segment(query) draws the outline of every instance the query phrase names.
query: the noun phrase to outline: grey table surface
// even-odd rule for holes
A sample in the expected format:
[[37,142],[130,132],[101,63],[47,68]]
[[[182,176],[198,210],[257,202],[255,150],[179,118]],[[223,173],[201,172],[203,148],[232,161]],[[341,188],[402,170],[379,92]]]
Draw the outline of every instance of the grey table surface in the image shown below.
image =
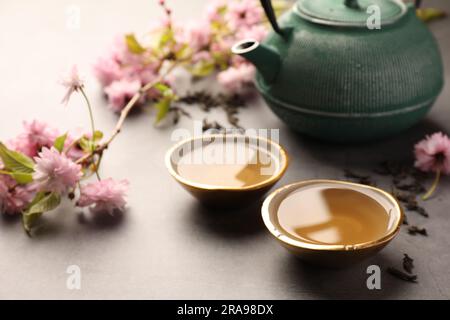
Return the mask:
[[[203,299],[310,299],[325,298],[450,299],[450,216],[449,179],[444,179],[435,198],[425,204],[431,216],[428,220],[411,212],[409,219],[428,228],[429,238],[409,236],[405,230],[385,249],[374,257],[358,265],[342,270],[327,270],[304,265],[279,246],[265,230],[260,217],[258,205],[242,211],[219,214],[204,209],[169,176],[164,166],[164,154],[171,145],[170,135],[173,128],[154,128],[150,114],[143,113],[129,118],[123,131],[107,153],[102,170],[102,175],[130,179],[129,211],[115,219],[80,219],[77,211],[66,205],[46,216],[44,223],[34,238],[26,237],[18,219],[0,218],[0,299],[45,299],[50,298],[73,299],[157,299],[180,298]],[[9,1],[1,0],[0,5],[0,106],[1,114],[0,136],[3,141],[19,132],[22,120],[43,119],[63,129],[81,126],[88,127],[87,115],[81,100],[75,97],[69,107],[59,105],[64,90],[57,84],[58,75],[70,64],[76,63],[87,72],[87,90],[93,100],[98,126],[109,133],[118,118],[107,109],[99,87],[90,70],[91,63],[106,49],[114,34],[147,28],[161,13],[155,1],[98,1],[76,0]],[[377,143],[354,146],[333,145],[315,141],[295,134],[279,121],[259,99],[240,113],[242,125],[248,128],[280,128],[280,140],[292,157],[291,166],[278,186],[306,178],[342,178],[345,168],[367,173],[380,161],[388,159],[410,159],[413,144],[427,133],[439,130],[450,133],[450,18],[430,25],[440,44],[446,69],[447,85],[426,120],[414,128],[391,139]],[[367,266],[375,263],[383,269],[391,265],[400,266],[404,251],[414,258],[420,281],[416,284],[403,282],[383,272],[381,290],[369,291],[366,286]],[[176,18],[188,20],[199,16],[205,1],[172,1]],[[67,290],[68,265],[78,265],[82,271],[81,290]],[[81,10],[80,29],[66,28],[72,4]],[[450,1],[430,1],[424,3],[450,10]],[[177,127],[192,128],[192,121],[185,119]],[[388,180],[378,179],[379,185],[389,188]],[[206,115],[211,119],[224,116],[218,112]]]

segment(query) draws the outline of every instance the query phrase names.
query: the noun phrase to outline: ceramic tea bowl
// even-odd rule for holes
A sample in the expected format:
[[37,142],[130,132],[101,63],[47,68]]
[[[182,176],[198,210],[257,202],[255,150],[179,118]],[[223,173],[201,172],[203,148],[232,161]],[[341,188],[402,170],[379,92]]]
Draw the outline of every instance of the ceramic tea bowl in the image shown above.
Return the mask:
[[[370,186],[342,181],[326,180],[310,180],[295,183],[279,188],[270,194],[265,200],[262,207],[262,216],[264,223],[268,230],[283,247],[302,260],[306,262],[321,266],[335,268],[348,266],[361,261],[373,255],[383,248],[398,234],[403,218],[403,212],[397,200],[385,191]],[[292,235],[281,226],[279,218],[279,208],[283,200],[294,192],[301,192],[309,187],[319,186],[324,185],[340,188],[346,188],[366,194],[372,194],[371,198],[375,200],[386,209],[385,214],[388,214],[386,231],[380,237],[364,243],[332,244],[324,244],[316,242],[312,242]]]
[[[221,208],[237,208],[246,206],[257,201],[279,181],[287,169],[288,163],[288,157],[286,151],[278,143],[266,138],[255,136],[246,136],[239,134],[211,134],[190,138],[182,141],[173,146],[166,154],[165,163],[168,170],[172,177],[184,188],[203,204],[210,207]],[[258,155],[263,154],[267,157],[271,172],[255,183],[250,183],[243,186],[229,185],[225,182],[216,179],[216,182],[212,184],[201,181],[195,177],[185,177],[180,170],[180,164],[186,156],[189,156],[195,152],[198,156],[198,150],[203,150],[215,143],[220,144],[225,142],[228,147],[234,143],[241,143],[255,151]],[[215,167],[211,174],[219,173],[223,168],[221,163],[214,165]],[[224,155],[230,156],[230,149],[224,151]],[[197,163],[196,165],[207,166],[211,164]],[[229,164],[223,164],[224,167]],[[210,168],[206,168],[211,172]]]

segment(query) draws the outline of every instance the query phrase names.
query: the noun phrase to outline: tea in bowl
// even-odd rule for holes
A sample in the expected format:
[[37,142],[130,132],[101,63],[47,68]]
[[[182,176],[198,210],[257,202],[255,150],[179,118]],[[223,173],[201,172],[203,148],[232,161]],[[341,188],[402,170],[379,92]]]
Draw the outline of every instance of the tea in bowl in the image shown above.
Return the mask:
[[380,189],[365,185],[342,181],[324,180],[309,180],[288,185],[275,191],[267,197],[262,206],[262,217],[267,228],[274,237],[286,248],[301,259],[314,264],[330,267],[342,267],[358,262],[374,254],[383,248],[398,234],[402,220],[403,213],[397,200],[389,194]]
[[284,149],[274,141],[262,137],[237,134],[212,134],[192,138],[182,141],[169,150],[166,155],[166,166],[170,174],[187,190],[204,204],[208,206],[228,208],[233,207],[240,207],[248,205],[262,197],[276,182],[280,180],[287,168],[288,162],[288,157]]

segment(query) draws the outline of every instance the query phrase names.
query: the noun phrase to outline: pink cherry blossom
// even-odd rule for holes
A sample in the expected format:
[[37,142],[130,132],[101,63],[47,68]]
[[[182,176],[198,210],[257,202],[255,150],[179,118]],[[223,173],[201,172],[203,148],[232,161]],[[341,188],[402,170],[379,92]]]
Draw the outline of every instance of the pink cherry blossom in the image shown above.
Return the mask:
[[115,61],[124,67],[129,67],[134,68],[135,66],[139,66],[143,64],[146,56],[143,54],[135,54],[129,51],[125,36],[122,34],[120,34],[115,36],[112,46],[112,56]]
[[107,86],[113,82],[113,81],[118,80],[124,75],[119,64],[114,58],[109,56],[107,57],[100,57],[96,62],[93,67],[95,75],[100,82],[103,86]]
[[116,181],[110,178],[90,183],[81,187],[81,193],[77,205],[81,207],[93,206],[92,209],[95,212],[107,212],[112,213],[116,210],[124,210],[126,203],[126,193],[127,193],[129,184],[127,180]]
[[4,212],[10,214],[14,214],[21,213],[30,203],[34,197],[35,193],[26,186],[17,186],[9,192],[4,203]]
[[231,27],[235,29],[243,28],[247,28],[253,25],[261,22],[264,16],[263,11],[258,1],[254,0],[244,0],[240,1],[234,1],[228,4],[228,11],[225,18],[229,21]]
[[164,15],[164,16],[153,19],[150,21],[148,29],[150,34],[156,34],[167,28],[171,26],[175,29],[178,29],[177,23],[174,23],[171,18],[166,15]]
[[450,138],[442,133],[438,132],[430,136],[428,136],[423,140],[416,144],[415,149],[415,155],[416,159],[415,166],[421,170],[427,172],[440,172],[446,174],[450,174]]
[[216,54],[222,55],[226,54],[230,54],[232,46],[234,45],[237,40],[231,37],[225,37],[227,38],[218,39],[211,43],[210,49],[211,53]]
[[154,66],[146,66],[145,68],[137,69],[136,72],[137,79],[139,79],[141,83],[141,85],[144,85],[155,80],[157,77],[158,76],[155,70]]
[[16,137],[8,141],[7,144],[8,148],[17,151],[26,155],[29,157],[33,157],[37,155],[37,150],[36,146],[31,143],[27,135],[23,134],[21,134]]
[[189,45],[192,50],[197,51],[204,49],[207,47],[211,40],[211,29],[209,25],[205,23],[201,22],[196,22],[193,21],[189,22],[181,28],[182,31],[180,37],[178,40]]
[[211,61],[213,58],[210,52],[205,50],[203,51],[198,52],[192,56],[192,61],[194,64],[198,62],[205,61]]
[[12,149],[20,152],[30,157],[36,156],[39,150],[43,147],[51,147],[56,139],[59,135],[59,131],[46,123],[38,120],[33,120],[32,122],[23,122],[24,131],[15,138],[8,142],[8,146]]
[[125,106],[128,100],[132,98],[139,90],[141,86],[141,82],[138,80],[123,79],[118,81],[115,81],[105,88],[105,92],[108,98],[110,108],[116,112],[120,112]]
[[81,77],[78,71],[77,65],[73,65],[69,72],[62,78],[60,82],[66,89],[67,90],[65,95],[62,101],[63,104],[67,104],[73,92],[80,90],[83,86],[84,85],[84,81]]
[[74,143],[76,141],[83,137],[83,136],[87,138],[91,138],[92,134],[91,132],[86,132],[82,129],[78,128],[80,129],[73,130],[69,132],[68,133],[65,142],[64,147],[64,151],[68,158],[72,160],[73,161],[75,161],[79,159],[85,155],[85,153],[80,147],[78,144]]
[[239,93],[245,91],[246,88],[251,85],[254,77],[255,71],[254,67],[249,64],[242,64],[236,67],[231,67],[219,73],[217,77],[218,81],[225,89],[231,93]]
[[25,186],[20,186],[10,177],[6,175],[0,175],[0,213],[13,214],[17,214],[23,211],[30,202],[31,202],[34,197],[35,192],[31,185]]
[[47,191],[61,193],[66,192],[69,188],[73,188],[80,179],[82,175],[81,171],[82,167],[71,160],[64,154],[59,153],[53,146],[51,149],[44,147],[40,153],[34,159],[36,163],[33,178],[38,185],[38,189],[42,191]]
[[262,25],[252,25],[252,26],[245,28],[240,29],[237,34],[237,38],[240,39],[252,39],[257,41],[260,42],[267,36],[268,32],[268,30],[266,26]]
[[240,66],[242,64],[247,64],[249,63],[246,59],[239,55],[233,55],[230,60],[230,65],[236,67]]
[[24,122],[25,134],[28,138],[32,144],[42,147],[46,146],[49,147],[53,144],[55,140],[59,135],[59,130],[42,121],[34,120],[30,122]]
[[129,51],[124,39],[124,35],[120,37],[116,38],[111,54],[105,57],[98,59],[96,64],[94,64],[94,71],[95,75],[102,85],[105,87],[109,86],[112,82],[127,79],[140,80],[141,84],[145,84],[153,80],[156,76],[160,61],[149,61],[146,54],[137,55]]
[[223,8],[225,8],[227,4],[226,0],[209,0],[205,11],[207,19],[210,22],[217,22],[221,20],[222,19],[222,15],[221,13]]
[[[119,85],[113,85],[114,97],[114,101],[111,105],[114,111],[120,111],[123,106],[119,103],[121,94],[117,90],[121,91],[125,89],[124,84],[137,83],[133,81],[139,80],[142,85],[153,81],[157,75],[160,62],[155,60],[149,59],[149,54],[151,54],[151,50],[142,54],[135,54],[129,51],[127,44],[125,40],[125,35],[117,35],[114,40],[113,44],[111,48],[111,53],[99,59],[94,65],[94,72],[97,78],[104,87],[107,88],[116,82],[125,81]],[[107,94],[109,93],[105,90]]]

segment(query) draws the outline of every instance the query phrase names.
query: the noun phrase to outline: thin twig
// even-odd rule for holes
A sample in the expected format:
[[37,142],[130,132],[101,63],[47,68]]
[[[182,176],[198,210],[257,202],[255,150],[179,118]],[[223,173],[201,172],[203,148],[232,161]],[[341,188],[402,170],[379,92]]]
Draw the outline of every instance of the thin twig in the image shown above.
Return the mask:
[[69,151],[79,143],[79,139],[76,139],[72,141],[69,145],[64,151],[64,155],[65,154],[67,155]]
[[146,92],[152,88],[157,84],[164,80],[164,78],[178,66],[187,59],[175,62],[164,72],[160,74],[157,78],[143,86],[139,90],[130,100],[125,107],[121,110],[120,116],[112,133],[108,140],[106,141],[91,152],[85,155],[76,161],[77,164],[83,163],[89,159],[97,153],[99,154],[103,152],[121,131],[123,125],[129,113],[136,104]]
[[92,108],[89,100],[82,86],[80,89],[79,89],[83,96],[86,102],[89,114],[91,127],[92,133],[92,139],[94,139],[95,133],[95,126],[93,114]]
[[436,175],[434,181],[432,185],[426,194],[422,196],[422,200],[424,200],[424,201],[428,199],[432,196],[436,189],[439,183],[440,178],[441,174],[440,170],[437,170]]
[[141,88],[131,99],[121,112],[119,119],[113,132],[108,140],[104,144],[105,148],[111,143],[120,132],[124,122],[127,117],[129,113],[135,105],[138,100],[142,97],[142,95],[159,83],[177,66],[180,64],[176,62],[171,65],[165,72],[161,74],[153,81],[148,83]]

